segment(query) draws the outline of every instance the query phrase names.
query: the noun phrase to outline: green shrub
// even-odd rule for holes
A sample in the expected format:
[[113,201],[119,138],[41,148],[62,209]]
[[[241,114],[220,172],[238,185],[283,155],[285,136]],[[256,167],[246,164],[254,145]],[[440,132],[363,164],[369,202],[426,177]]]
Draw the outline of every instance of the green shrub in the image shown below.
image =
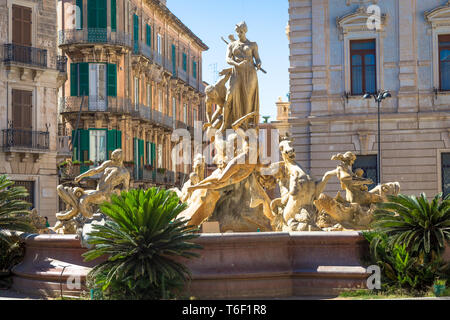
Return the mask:
[[373,225],[374,229],[387,235],[389,240],[389,244],[393,247],[395,244],[406,245],[408,252],[415,256],[419,256],[426,262],[435,260],[435,257],[439,257],[445,249],[446,243],[450,242],[450,199],[443,200],[441,192],[429,203],[424,193],[419,196],[420,197],[401,195],[389,197],[389,202],[379,203],[374,213],[374,221]]
[[113,195],[110,203],[106,203],[101,206],[101,211],[110,218],[103,226],[97,225],[90,234],[91,238],[88,242],[96,247],[83,255],[87,261],[93,260],[106,255],[109,259],[93,268],[88,277],[88,286],[93,289],[94,298],[111,299],[157,299],[174,298],[185,285],[190,278],[190,273],[186,266],[173,260],[175,256],[190,258],[198,256],[191,250],[202,248],[190,241],[198,236],[194,233],[194,229],[186,226],[185,222],[176,217],[185,209],[185,204],[179,204],[179,200],[174,192],[153,188],[146,191],[140,190],[132,190],[128,192],[122,192],[120,196]]
[[392,290],[405,289],[411,292],[423,293],[430,289],[437,277],[449,278],[449,265],[443,262],[441,257],[446,245],[450,239],[450,200],[442,198],[442,194],[438,194],[430,203],[423,193],[420,197],[402,195],[389,197],[389,202],[378,204],[374,214],[373,232],[367,232],[363,233],[366,239],[370,244],[371,263],[379,265],[382,271],[382,281],[385,290]]
[[29,213],[30,204],[23,200],[22,199],[28,196],[27,190],[21,186],[13,186],[14,182],[9,180],[6,175],[0,175],[0,242],[8,242],[10,245],[12,241],[8,231],[14,231],[33,232],[34,228],[31,226],[30,221],[27,217]]

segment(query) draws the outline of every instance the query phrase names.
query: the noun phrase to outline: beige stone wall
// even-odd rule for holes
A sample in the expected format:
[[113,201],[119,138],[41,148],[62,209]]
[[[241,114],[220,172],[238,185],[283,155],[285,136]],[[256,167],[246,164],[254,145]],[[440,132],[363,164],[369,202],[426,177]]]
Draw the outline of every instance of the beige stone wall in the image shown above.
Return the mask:
[[29,181],[34,181],[35,206],[41,216],[48,216],[50,223],[54,222],[57,209],[57,201],[56,188],[58,181],[56,166],[57,144],[57,99],[60,73],[56,69],[57,52],[56,47],[56,2],[49,0],[38,1],[18,0],[1,0],[0,5],[0,47],[3,55],[3,45],[12,42],[11,7],[15,4],[30,7],[32,11],[32,47],[47,50],[47,68],[35,68],[25,64],[20,65],[15,63],[7,64],[3,62],[3,56],[1,56],[0,69],[0,131],[9,128],[8,122],[12,120],[12,89],[32,91],[32,130],[44,132],[48,130],[49,134],[49,149],[39,151],[31,149],[15,148],[4,150],[3,137],[0,141],[0,174],[7,174],[12,180]]
[[[375,1],[319,0],[290,0],[289,15],[291,115],[289,120],[299,163],[310,171],[313,176],[320,178],[328,170],[335,168],[337,163],[329,159],[338,152],[352,151],[357,154],[377,154],[377,107],[374,101],[363,100],[361,96],[348,96],[350,81],[348,44],[351,39],[376,39],[377,51],[377,87],[391,91],[393,97],[382,102],[381,131],[381,182],[400,181],[402,193],[413,194],[425,192],[431,197],[442,190],[441,173],[441,152],[450,152],[449,136],[450,120],[450,100],[447,92],[433,93],[436,86],[436,70],[434,34],[450,34],[448,27],[433,24],[425,18],[425,13],[439,8],[447,1],[417,0],[376,1],[384,16],[380,31],[371,31],[365,26],[366,8]],[[332,178],[326,190],[333,195],[340,189],[337,179]],[[443,6],[439,18],[450,21],[450,15]]]

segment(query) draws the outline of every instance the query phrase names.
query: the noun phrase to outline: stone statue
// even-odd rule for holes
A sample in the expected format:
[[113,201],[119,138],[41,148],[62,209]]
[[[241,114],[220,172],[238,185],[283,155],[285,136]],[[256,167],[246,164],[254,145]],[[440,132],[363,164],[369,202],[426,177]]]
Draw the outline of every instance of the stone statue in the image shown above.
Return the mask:
[[271,209],[275,217],[273,227],[277,231],[307,231],[322,230],[315,224],[316,216],[316,210],[313,203],[324,189],[330,177],[325,177],[320,181],[316,181],[309,175],[305,171],[295,160],[295,152],[292,146],[292,142],[288,137],[284,137],[280,143],[280,149],[283,161],[272,165],[272,168],[279,168],[274,175],[279,185],[281,197],[273,200],[271,203]]
[[[342,188],[346,193],[344,199],[339,192],[334,199],[322,193],[314,203],[318,210],[330,216],[332,221],[340,224],[342,228],[338,225],[331,228],[346,229],[367,229],[372,220],[372,214],[376,203],[385,201],[387,195],[397,195],[400,190],[400,186],[398,182],[384,184],[380,185],[369,191],[367,186],[374,182],[370,179],[362,178],[363,173],[362,169],[355,170],[355,174],[352,170],[352,166],[356,159],[356,155],[350,151],[343,154],[334,155],[331,159],[340,161],[336,169],[329,171],[324,175],[324,179],[328,179],[335,175],[339,180]],[[332,227],[329,225],[322,225],[322,227]]]
[[[188,187],[187,209],[182,213],[182,217],[190,220],[189,225],[199,225],[208,219],[215,216],[221,223],[222,229],[237,231],[245,231],[253,225],[255,230],[258,228],[270,231],[269,222],[273,218],[270,208],[270,200],[261,185],[257,178],[259,169],[263,167],[258,162],[257,156],[253,161],[247,161],[251,154],[258,155],[258,148],[253,144],[247,142],[245,134],[240,125],[257,114],[253,112],[236,121],[232,126],[243,141],[242,148],[238,149],[235,155],[230,161],[224,152],[230,145],[234,145],[235,136],[230,135],[227,141],[216,139],[214,144],[216,151],[214,161],[218,167],[209,177],[194,185]],[[243,202],[248,203],[248,214],[246,224],[241,221],[242,216],[238,217],[226,213],[234,210],[233,205],[217,206],[219,200],[237,204],[240,210],[245,211],[241,203],[243,192],[235,191],[240,188],[246,188],[246,194],[250,194]],[[259,216],[251,213],[251,209],[258,207],[262,205],[262,214]]]
[[205,177],[205,157],[201,154],[196,154],[194,158],[193,165],[193,172],[189,175],[190,179],[184,184],[181,190],[174,188],[169,190],[174,191],[182,202],[186,201],[189,195],[188,188],[202,181]]
[[[53,230],[62,233],[67,233],[65,226],[69,225],[72,232],[73,230],[73,219],[80,214],[85,218],[89,219],[93,217],[92,205],[99,205],[106,201],[110,201],[110,196],[114,193],[119,195],[121,190],[129,190],[130,174],[123,164],[123,154],[121,149],[115,149],[111,155],[111,160],[106,161],[96,168],[91,169],[75,178],[73,182],[79,183],[83,178],[93,176],[97,174],[101,174],[97,186],[96,190],[85,190],[79,187],[64,187],[62,184],[57,187],[58,194],[67,206],[67,210],[56,214],[58,221]],[[121,189],[116,188],[121,185]]]
[[[236,25],[235,30],[238,36],[238,40],[230,42],[227,49],[226,62],[233,67],[230,79],[230,84],[226,98],[226,106],[224,110],[224,119],[228,119],[228,123],[224,121],[224,128],[229,128],[229,125],[246,115],[255,112],[259,114],[259,92],[258,85],[257,70],[261,69],[261,63],[256,42],[252,42],[247,39],[246,34],[248,30],[247,26],[245,22],[241,22]],[[260,119],[257,119],[252,121],[256,125]],[[231,117],[226,115],[227,113],[231,114]]]

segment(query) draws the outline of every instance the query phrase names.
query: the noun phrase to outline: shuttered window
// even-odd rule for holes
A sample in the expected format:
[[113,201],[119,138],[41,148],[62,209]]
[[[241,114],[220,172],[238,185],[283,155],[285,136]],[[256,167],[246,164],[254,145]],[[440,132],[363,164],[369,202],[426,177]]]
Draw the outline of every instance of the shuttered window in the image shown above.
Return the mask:
[[147,46],[151,47],[151,26],[147,24],[146,27],[146,42]]
[[172,44],[172,63],[173,71],[173,75],[176,75],[176,48],[175,44]]
[[111,159],[111,153],[115,150],[121,148],[122,148],[122,138],[121,131],[119,130],[108,130],[107,135],[107,151],[108,159]]
[[183,53],[183,61],[182,59],[183,66],[183,70],[186,71],[187,71],[187,57],[186,53]]
[[139,18],[135,13],[133,16],[133,32],[134,48],[134,52],[137,53],[138,53],[139,49]]
[[88,0],[88,28],[91,28],[106,29],[107,25],[107,4],[106,0]]
[[16,5],[12,5],[12,40],[13,44],[25,46],[32,46],[32,41],[31,37],[32,33],[32,9],[30,8]]
[[117,96],[117,68],[116,64],[108,64],[107,73],[107,95],[110,96]]
[[12,92],[12,124],[14,129],[25,130],[32,130],[32,92],[30,91],[19,90],[13,89]]
[[193,61],[193,71],[192,69],[193,77],[196,78],[197,78],[197,62],[195,61]]
[[[89,63],[71,63],[70,68],[70,96],[89,96]],[[107,96],[117,96],[117,66],[114,64],[107,64]]]

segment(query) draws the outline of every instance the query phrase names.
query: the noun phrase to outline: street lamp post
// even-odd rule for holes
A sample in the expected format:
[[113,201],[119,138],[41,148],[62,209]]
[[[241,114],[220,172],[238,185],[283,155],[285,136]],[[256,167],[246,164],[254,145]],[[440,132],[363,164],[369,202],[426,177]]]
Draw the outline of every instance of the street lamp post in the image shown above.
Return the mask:
[[391,97],[391,93],[387,90],[378,90],[377,93],[373,94],[367,93],[362,97],[365,99],[370,99],[372,96],[377,103],[378,109],[378,147],[377,166],[377,170],[378,184],[381,184],[381,138],[380,140],[381,134],[381,126],[380,117],[381,109],[380,111],[381,106],[381,102],[385,99]]

